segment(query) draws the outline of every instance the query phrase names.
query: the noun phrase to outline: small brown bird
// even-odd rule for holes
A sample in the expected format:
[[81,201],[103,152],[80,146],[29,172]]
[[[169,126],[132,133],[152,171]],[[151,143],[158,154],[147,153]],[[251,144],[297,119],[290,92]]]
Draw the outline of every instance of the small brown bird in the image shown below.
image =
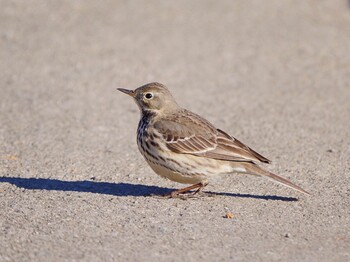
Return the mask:
[[269,164],[270,161],[241,142],[213,125],[203,118],[179,106],[167,88],[159,83],[150,83],[133,90],[118,88],[118,90],[133,97],[141,112],[141,116],[137,131],[137,142],[139,150],[150,166],[158,175],[180,183],[194,184],[188,187],[171,192],[167,197],[178,197],[192,190],[197,189],[192,195],[199,193],[208,183],[210,177],[222,174],[235,173],[245,173],[260,176],[265,176],[296,190],[308,194],[305,190],[286,179],[264,170],[256,164],[260,162]]

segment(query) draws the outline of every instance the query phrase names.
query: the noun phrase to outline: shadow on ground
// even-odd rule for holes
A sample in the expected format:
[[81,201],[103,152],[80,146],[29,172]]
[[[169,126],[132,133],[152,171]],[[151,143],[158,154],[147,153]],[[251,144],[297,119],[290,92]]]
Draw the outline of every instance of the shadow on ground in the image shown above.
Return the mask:
[[[166,194],[175,189],[153,186],[125,183],[114,183],[90,181],[64,181],[55,179],[37,178],[4,177],[0,177],[0,182],[6,182],[21,188],[32,190],[49,190],[64,191],[83,192],[121,196],[149,196],[152,194]],[[257,195],[245,194],[225,193],[209,192],[210,194],[243,198],[250,198],[266,200],[293,201],[297,201],[298,199],[289,197],[285,197],[268,195]]]

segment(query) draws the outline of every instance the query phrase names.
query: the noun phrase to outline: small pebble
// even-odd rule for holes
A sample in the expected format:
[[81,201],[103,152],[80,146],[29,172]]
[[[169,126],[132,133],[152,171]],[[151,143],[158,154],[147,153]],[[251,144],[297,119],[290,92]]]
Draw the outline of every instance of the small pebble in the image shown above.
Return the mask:
[[234,218],[234,214],[230,212],[227,212],[225,216],[223,217],[226,218],[230,219]]

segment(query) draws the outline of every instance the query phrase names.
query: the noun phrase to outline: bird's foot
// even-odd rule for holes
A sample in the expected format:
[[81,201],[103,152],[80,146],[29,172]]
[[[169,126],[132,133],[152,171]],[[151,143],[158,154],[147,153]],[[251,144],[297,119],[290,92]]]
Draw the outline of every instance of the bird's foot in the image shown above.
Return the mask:
[[[176,190],[164,195],[152,195],[153,197],[160,198],[178,198],[184,200],[190,199],[191,198],[210,197],[214,196],[214,194],[208,193],[202,191],[206,184],[202,183],[198,183],[198,184],[193,185],[182,189]],[[198,189],[195,191],[191,191],[189,190],[194,190],[192,189]]]

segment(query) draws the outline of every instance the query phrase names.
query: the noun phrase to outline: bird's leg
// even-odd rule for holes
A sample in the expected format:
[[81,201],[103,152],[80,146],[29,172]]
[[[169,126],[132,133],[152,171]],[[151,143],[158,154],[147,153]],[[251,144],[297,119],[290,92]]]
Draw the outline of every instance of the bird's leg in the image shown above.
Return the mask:
[[[202,192],[203,188],[209,183],[207,182],[201,182],[196,184],[180,189],[176,190],[164,195],[153,195],[154,197],[167,198],[182,198],[180,199],[194,198],[198,196],[206,196],[207,194]],[[193,189],[197,189],[196,191],[189,193],[188,192]]]
[[196,191],[191,194],[194,196],[207,196],[211,197],[215,195],[214,194],[205,192],[203,192],[204,187],[208,185],[208,182],[202,182],[202,186],[197,189]]
[[194,195],[206,195],[203,191],[204,187],[208,185],[208,182],[201,182],[202,186],[197,189],[193,194]]
[[188,187],[183,188],[178,190],[176,190],[170,193],[170,197],[173,198],[175,198],[179,197],[180,194],[182,194],[186,193],[191,190],[194,189],[199,188],[194,192],[193,196],[194,195],[198,192],[205,186],[204,184],[200,182],[200,183],[195,184]]

